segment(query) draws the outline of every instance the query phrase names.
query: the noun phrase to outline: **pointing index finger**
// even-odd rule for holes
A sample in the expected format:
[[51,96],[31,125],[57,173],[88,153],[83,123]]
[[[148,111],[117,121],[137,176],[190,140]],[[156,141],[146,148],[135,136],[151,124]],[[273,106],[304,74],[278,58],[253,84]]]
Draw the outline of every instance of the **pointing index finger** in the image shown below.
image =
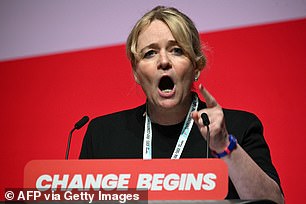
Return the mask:
[[205,100],[208,108],[212,108],[213,107],[218,106],[218,104],[214,97],[206,90],[202,84],[200,84],[199,87],[199,89]]

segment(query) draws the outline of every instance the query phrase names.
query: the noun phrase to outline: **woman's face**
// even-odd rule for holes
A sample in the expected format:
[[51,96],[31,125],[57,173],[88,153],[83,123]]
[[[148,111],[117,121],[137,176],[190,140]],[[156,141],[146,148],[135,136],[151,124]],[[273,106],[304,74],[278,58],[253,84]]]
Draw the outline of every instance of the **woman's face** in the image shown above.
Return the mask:
[[149,26],[142,30],[138,38],[137,45],[137,51],[140,55],[137,63],[134,69],[134,75],[136,82],[140,84],[147,97],[149,104],[161,108],[171,108],[176,106],[185,104],[191,101],[191,89],[193,81],[197,72],[193,66],[189,58],[184,53],[182,48],[178,44],[166,24],[158,20],[154,20]]

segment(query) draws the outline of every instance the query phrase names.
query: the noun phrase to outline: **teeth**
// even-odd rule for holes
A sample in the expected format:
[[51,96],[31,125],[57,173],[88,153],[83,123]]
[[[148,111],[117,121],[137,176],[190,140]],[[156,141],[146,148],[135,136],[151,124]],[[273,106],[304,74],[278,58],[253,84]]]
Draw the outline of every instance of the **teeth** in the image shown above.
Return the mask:
[[169,93],[173,90],[169,89],[166,89],[161,92],[168,93]]

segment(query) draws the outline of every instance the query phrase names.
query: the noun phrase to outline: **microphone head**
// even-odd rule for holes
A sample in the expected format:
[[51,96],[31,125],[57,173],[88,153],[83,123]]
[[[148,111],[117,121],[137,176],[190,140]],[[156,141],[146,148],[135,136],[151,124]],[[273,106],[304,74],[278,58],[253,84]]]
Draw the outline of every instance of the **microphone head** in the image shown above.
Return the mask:
[[201,117],[203,121],[204,126],[208,126],[210,123],[210,121],[207,114],[206,113],[202,113],[201,116]]
[[75,124],[74,128],[78,130],[84,126],[89,120],[89,117],[87,116],[85,116]]

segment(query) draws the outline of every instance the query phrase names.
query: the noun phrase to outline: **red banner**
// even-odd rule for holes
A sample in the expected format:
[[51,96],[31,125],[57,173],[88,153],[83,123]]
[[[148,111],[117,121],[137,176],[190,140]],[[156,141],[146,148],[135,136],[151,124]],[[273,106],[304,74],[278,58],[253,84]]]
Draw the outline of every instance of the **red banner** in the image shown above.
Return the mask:
[[119,159],[117,160],[35,160],[28,163],[25,168],[24,181],[24,188],[29,189],[36,189],[42,192],[52,191],[53,195],[57,192],[78,191],[79,192],[115,192],[119,193],[130,192],[132,188],[134,193],[148,191],[148,200],[202,200],[223,199],[226,197],[228,189],[228,179],[227,166],[222,160],[216,159],[181,159],[177,160],[163,159],[144,160],[136,159]]

